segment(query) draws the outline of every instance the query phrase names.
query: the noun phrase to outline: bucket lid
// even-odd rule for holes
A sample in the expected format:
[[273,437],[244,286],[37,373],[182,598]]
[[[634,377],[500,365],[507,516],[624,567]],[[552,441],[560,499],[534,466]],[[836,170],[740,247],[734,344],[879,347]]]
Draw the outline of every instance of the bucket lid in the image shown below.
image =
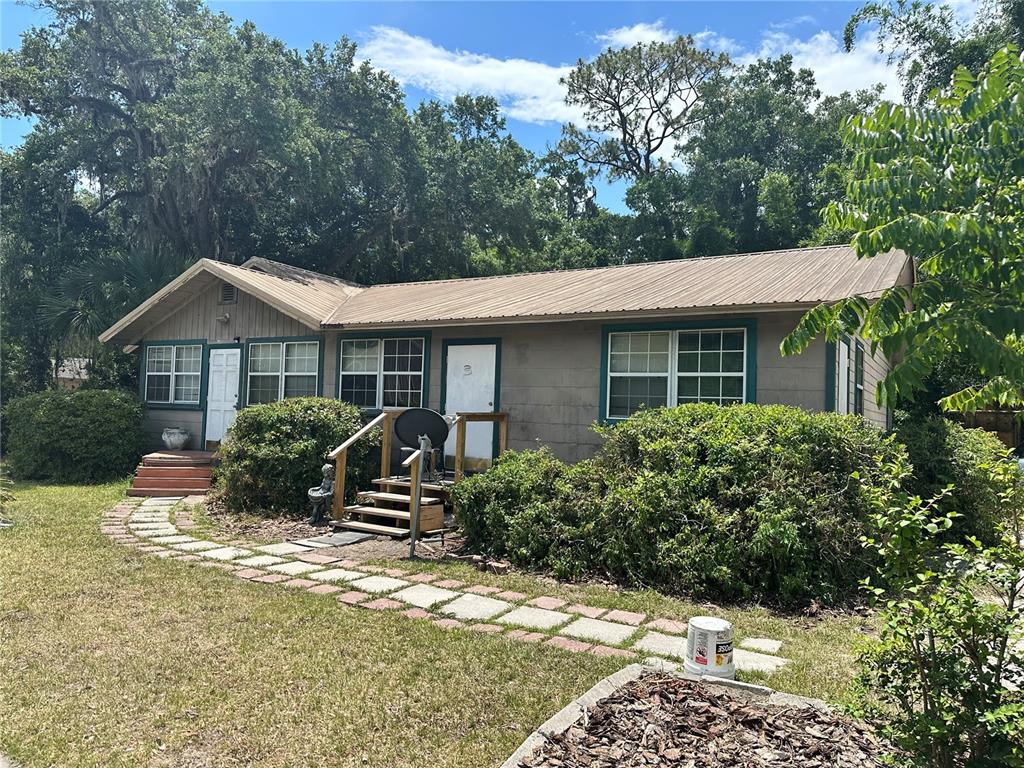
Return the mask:
[[696,616],[690,618],[689,625],[697,629],[713,632],[731,631],[732,627],[731,623],[721,618],[709,616]]

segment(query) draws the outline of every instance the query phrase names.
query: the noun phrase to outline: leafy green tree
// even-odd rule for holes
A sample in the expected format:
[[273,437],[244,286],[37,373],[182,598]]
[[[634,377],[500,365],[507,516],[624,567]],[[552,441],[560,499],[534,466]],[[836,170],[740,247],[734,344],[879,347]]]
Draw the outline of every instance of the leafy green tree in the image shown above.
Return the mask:
[[854,167],[860,176],[849,184],[847,200],[831,204],[826,216],[833,226],[855,230],[852,244],[859,256],[868,258],[897,247],[916,259],[917,279],[912,287],[899,286],[817,307],[806,314],[781,347],[786,355],[803,350],[819,333],[835,340],[842,333],[858,333],[891,358],[899,360],[878,388],[879,402],[893,402],[924,387],[927,375],[949,356],[960,356],[974,364],[985,384],[967,387],[942,398],[940,404],[947,410],[971,410],[991,406],[1012,407],[1024,404],[1024,157],[1019,149],[1024,145],[1024,62],[1013,47],[1000,50],[975,78],[965,69],[957,70],[950,89],[927,108],[883,104],[870,114],[853,117],[846,128],[846,140],[855,152]]
[[857,32],[866,25],[878,25],[878,51],[887,54],[890,63],[895,63],[904,88],[904,98],[909,102],[923,103],[934,89],[946,87],[957,68],[964,67],[973,72],[979,71],[994,53],[1007,44],[1024,45],[1024,2],[1020,0],[983,0],[974,21],[968,24],[959,22],[952,3],[936,4],[919,0],[888,0],[884,2],[868,2],[852,15],[844,31],[844,44],[848,51],[855,47]]
[[703,120],[702,104],[705,93],[728,62],[727,56],[698,48],[692,36],[682,36],[671,42],[640,43],[631,47],[607,50],[592,61],[579,60],[576,66],[562,82],[567,88],[566,103],[581,108],[584,119],[582,127],[571,123],[564,126],[559,151],[565,156],[601,170],[611,179],[641,179],[664,170],[677,144]]

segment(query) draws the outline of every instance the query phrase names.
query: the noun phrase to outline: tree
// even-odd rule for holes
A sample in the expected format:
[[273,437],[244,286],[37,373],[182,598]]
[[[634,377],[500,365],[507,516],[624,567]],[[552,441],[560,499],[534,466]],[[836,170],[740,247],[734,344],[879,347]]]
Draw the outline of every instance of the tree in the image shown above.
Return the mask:
[[947,87],[954,71],[961,66],[977,72],[997,50],[1009,43],[1024,46],[1024,0],[983,0],[972,24],[959,23],[954,9],[950,3],[935,4],[914,0],[889,0],[885,2],[868,2],[852,15],[844,31],[844,44],[848,51],[854,49],[858,30],[869,24],[878,24],[877,46],[880,52],[887,54],[890,63],[895,63],[904,88],[904,98],[909,102],[923,103],[934,89]]
[[971,410],[991,406],[1012,407],[1024,404],[1024,157],[1019,149],[1024,145],[1024,63],[1015,47],[1000,50],[975,78],[963,67],[956,72],[949,90],[937,98],[933,108],[882,104],[872,113],[851,118],[844,137],[855,153],[854,168],[860,176],[849,183],[847,200],[830,204],[826,217],[833,226],[853,229],[852,246],[863,259],[898,247],[916,259],[917,283],[823,305],[808,312],[782,346],[784,355],[800,351],[821,333],[834,340],[842,333],[859,334],[898,362],[878,387],[879,402],[894,402],[924,387],[926,376],[945,358],[960,355],[971,362],[986,382],[980,387],[969,386],[940,400],[946,410]]
[[665,168],[667,158],[673,154],[675,143],[683,139],[703,118],[701,106],[705,92],[728,63],[727,56],[698,48],[691,36],[685,36],[670,42],[641,43],[627,48],[606,50],[590,63],[581,59],[562,83],[567,88],[566,103],[581,108],[585,121],[582,128],[571,123],[564,125],[560,151],[565,156],[601,170],[611,179],[626,178],[636,180],[647,177]]

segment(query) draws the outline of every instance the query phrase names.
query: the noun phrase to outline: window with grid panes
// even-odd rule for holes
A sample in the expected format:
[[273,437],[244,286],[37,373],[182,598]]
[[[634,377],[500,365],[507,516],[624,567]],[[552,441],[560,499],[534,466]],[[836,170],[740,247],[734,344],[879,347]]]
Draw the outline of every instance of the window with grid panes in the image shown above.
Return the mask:
[[318,391],[319,363],[319,341],[295,341],[291,342],[262,342],[250,344],[248,348],[248,376],[247,400],[249,404],[271,403],[284,398],[310,396],[315,396]]
[[199,404],[200,398],[202,363],[202,345],[160,345],[146,347],[145,398],[147,402],[175,404]]
[[341,350],[341,374],[339,384],[339,398],[366,408],[403,407],[420,407],[422,403],[425,351],[425,339],[421,337],[354,340],[343,340]]

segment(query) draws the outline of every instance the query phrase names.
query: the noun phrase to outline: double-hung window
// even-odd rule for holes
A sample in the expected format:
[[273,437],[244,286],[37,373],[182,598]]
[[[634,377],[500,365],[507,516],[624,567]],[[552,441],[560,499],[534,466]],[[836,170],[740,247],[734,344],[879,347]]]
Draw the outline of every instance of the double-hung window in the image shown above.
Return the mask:
[[341,399],[365,408],[374,409],[393,407],[420,407],[422,403],[425,351],[425,338],[404,338],[343,340],[341,346],[339,393]]
[[151,403],[182,404],[199,404],[200,398],[202,363],[202,345],[160,345],[146,347],[145,388],[145,400]]
[[861,341],[857,340],[855,348],[854,381],[854,414],[864,415],[864,347]]
[[607,411],[608,418],[626,418],[640,408],[701,402],[725,405],[745,402],[746,382],[747,335],[745,329],[615,332],[609,334],[608,354]]
[[267,403],[290,397],[315,396],[318,391],[319,361],[319,341],[296,341],[292,342],[262,342],[250,344],[248,356],[248,404]]

